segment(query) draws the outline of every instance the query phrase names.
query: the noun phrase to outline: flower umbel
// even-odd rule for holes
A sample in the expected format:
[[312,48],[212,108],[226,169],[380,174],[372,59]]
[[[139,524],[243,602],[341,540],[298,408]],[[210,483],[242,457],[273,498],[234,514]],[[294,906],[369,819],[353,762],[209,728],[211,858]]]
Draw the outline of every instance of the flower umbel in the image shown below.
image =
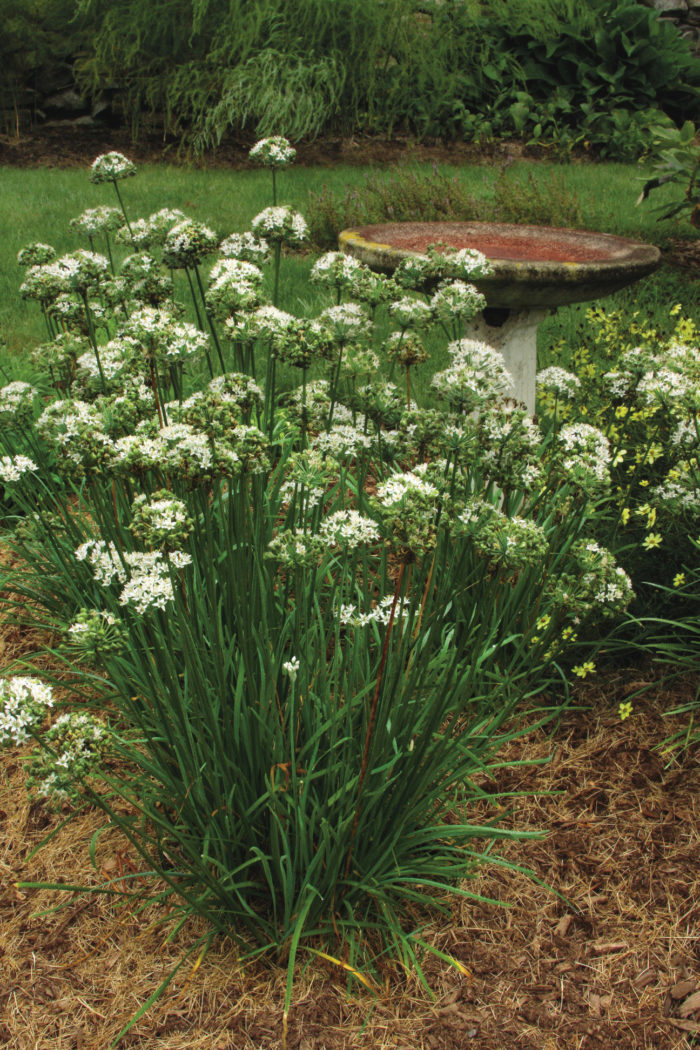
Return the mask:
[[98,156],[92,164],[90,176],[90,181],[96,183],[113,182],[136,174],[136,166],[121,153],[113,151],[105,154]]

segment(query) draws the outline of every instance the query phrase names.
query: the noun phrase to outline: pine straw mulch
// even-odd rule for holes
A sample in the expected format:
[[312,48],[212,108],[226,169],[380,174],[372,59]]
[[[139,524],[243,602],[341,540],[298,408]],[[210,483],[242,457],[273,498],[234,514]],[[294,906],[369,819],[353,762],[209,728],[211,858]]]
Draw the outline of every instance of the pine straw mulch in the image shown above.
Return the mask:
[[[660,685],[636,703],[634,717],[620,724],[616,706],[642,679],[633,669],[580,689],[579,708],[565,714],[553,739],[536,730],[510,745],[505,760],[552,757],[548,764],[515,766],[497,771],[499,790],[534,793],[514,800],[513,828],[549,830],[548,838],[509,843],[501,852],[512,862],[530,867],[567,899],[567,904],[525,875],[497,867],[484,868],[469,887],[482,895],[510,902],[509,909],[457,899],[449,917],[438,918],[430,934],[433,943],[468,966],[471,978],[433,960],[426,964],[437,998],[431,1002],[414,977],[395,974],[374,998],[368,991],[349,995],[340,969],[301,952],[287,1042],[290,1050],[449,1050],[453,1048],[557,1050],[678,1050],[700,1044],[700,766],[690,753],[668,768],[655,746],[675,727],[659,713],[695,688],[690,680],[669,696]],[[130,848],[111,831],[99,838],[96,872],[90,864],[88,843],[103,819],[94,811],[82,813],[33,857],[29,853],[61,819],[28,802],[23,783],[22,751],[3,752],[0,762],[0,1043],[9,1050],[104,1050],[203,931],[194,921],[173,944],[163,944],[172,918],[155,906],[139,915],[101,896],[16,888],[19,881],[91,884],[135,870]],[[156,1005],[139,1020],[120,1045],[145,1050],[269,1050],[281,1046],[285,969],[259,962],[241,967],[233,946],[216,942],[197,970],[187,961]],[[5,628],[0,663],[5,665],[26,642]],[[61,911],[37,915],[60,901],[69,902]]]

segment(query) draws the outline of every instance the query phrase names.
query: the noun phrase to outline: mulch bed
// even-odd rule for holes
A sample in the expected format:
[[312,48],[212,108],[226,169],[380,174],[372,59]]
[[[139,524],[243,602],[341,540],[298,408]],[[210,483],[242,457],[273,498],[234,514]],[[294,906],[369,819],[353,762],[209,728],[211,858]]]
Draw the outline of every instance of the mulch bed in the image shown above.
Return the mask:
[[[378,994],[349,992],[339,969],[302,953],[289,1027],[289,1050],[594,1050],[682,1050],[700,1045],[700,772],[696,749],[669,765],[659,743],[682,723],[661,714],[696,693],[697,681],[655,686],[635,702],[634,716],[620,724],[616,706],[646,680],[638,669],[625,669],[578,688],[577,707],[566,713],[552,738],[537,730],[513,743],[504,760],[551,758],[550,762],[494,770],[494,784],[502,791],[529,793],[513,799],[510,826],[521,831],[546,830],[544,838],[510,843],[500,851],[510,862],[530,868],[565,900],[525,874],[492,865],[481,870],[467,888],[480,895],[509,902],[508,908],[456,898],[450,916],[437,919],[430,935],[436,946],[460,960],[472,974],[467,978],[432,959],[425,963],[436,997],[432,1002],[413,976],[391,972]],[[163,942],[174,919],[157,906],[139,914],[104,897],[16,888],[21,881],[91,884],[133,872],[137,863],[127,844],[111,831],[99,838],[96,870],[91,866],[88,843],[104,817],[86,810],[31,857],[32,851],[63,818],[27,801],[20,750],[0,753],[0,1045],[11,1050],[104,1050],[204,930],[194,921],[173,944]],[[285,970],[270,963],[240,964],[233,946],[220,940],[196,969],[186,962],[158,1003],[139,1020],[120,1045],[147,1050],[271,1050],[281,1046]],[[67,166],[89,163],[98,153],[117,148],[140,161],[177,159],[176,148],[153,140],[134,148],[127,133],[58,127],[18,140],[0,140],[0,164]],[[327,139],[304,148],[302,163],[385,163],[405,157],[410,143]],[[420,146],[415,159],[464,161],[477,159],[468,147]],[[0,632],[0,667],[33,645],[7,627]],[[247,167],[247,143],[228,146],[205,163]],[[697,272],[699,259],[679,240],[675,262]],[[65,909],[40,914],[66,901]]]
[[[289,1050],[458,1050],[566,1050],[679,1050],[700,1044],[700,764],[691,752],[670,766],[657,745],[676,725],[660,713],[692,693],[696,683],[688,679],[671,695],[659,685],[636,701],[634,716],[620,724],[615,707],[645,679],[632,669],[580,687],[577,708],[566,713],[552,738],[539,729],[513,743],[504,759],[552,759],[545,764],[527,764],[493,771],[498,790],[529,793],[513,799],[510,826],[522,831],[548,829],[546,838],[508,843],[501,853],[512,863],[529,867],[566,900],[519,872],[493,866],[483,867],[467,889],[510,903],[508,908],[457,898],[449,917],[438,917],[430,933],[433,943],[469,968],[470,978],[431,958],[425,965],[437,998],[432,1002],[413,976],[393,971],[378,994],[348,992],[339,968],[302,953],[289,1027]],[[136,869],[129,847],[112,831],[99,838],[96,872],[89,861],[88,843],[104,818],[93,810],[83,813],[32,857],[29,853],[62,819],[29,802],[23,787],[22,751],[5,752],[0,761],[0,1043],[9,1050],[104,1050],[204,929],[194,921],[172,945],[163,942],[174,919],[157,906],[138,914],[103,897],[16,888],[19,881],[92,884]],[[260,962],[241,967],[234,947],[220,940],[195,970],[187,961],[159,1001],[126,1035],[121,1046],[149,1050],[272,1050],[281,1046],[285,969]],[[38,914],[66,901],[63,910]]]
[[[249,150],[256,140],[254,136],[247,138],[229,138],[219,147],[195,158],[182,149],[178,141],[165,139],[162,135],[143,132],[134,143],[128,129],[57,122],[37,126],[32,131],[17,137],[0,136],[0,164],[27,167],[68,167],[89,165],[98,154],[114,150],[122,152],[138,163],[156,162],[175,163],[190,162],[203,167],[250,168]],[[419,144],[399,134],[389,139],[371,136],[342,137],[326,136],[297,144],[297,165],[312,166],[392,164],[408,159],[416,162],[469,163],[495,158],[502,161],[522,157],[544,157],[548,152],[540,147],[528,148],[518,141],[480,145],[462,142],[423,141]]]

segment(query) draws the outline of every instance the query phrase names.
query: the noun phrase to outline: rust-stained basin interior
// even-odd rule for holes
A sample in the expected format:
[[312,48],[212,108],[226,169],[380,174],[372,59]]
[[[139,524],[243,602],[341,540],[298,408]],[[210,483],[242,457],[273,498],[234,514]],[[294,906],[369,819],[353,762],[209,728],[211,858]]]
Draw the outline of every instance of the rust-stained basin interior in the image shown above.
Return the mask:
[[491,263],[492,274],[472,281],[486,297],[488,306],[513,310],[552,307],[599,298],[618,290],[652,272],[660,265],[661,252],[654,246],[613,235],[564,228],[476,222],[416,222],[368,225],[343,231],[339,236],[340,249],[379,271],[392,272],[404,257],[424,254],[429,245],[445,246],[449,249],[473,248],[482,252]]

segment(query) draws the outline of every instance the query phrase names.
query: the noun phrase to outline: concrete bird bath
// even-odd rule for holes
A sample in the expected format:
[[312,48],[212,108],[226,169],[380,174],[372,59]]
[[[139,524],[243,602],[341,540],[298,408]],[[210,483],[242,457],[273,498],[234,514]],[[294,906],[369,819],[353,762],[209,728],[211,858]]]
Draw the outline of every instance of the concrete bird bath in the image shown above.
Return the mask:
[[563,228],[472,222],[419,222],[370,225],[343,231],[338,238],[341,250],[379,271],[391,273],[405,257],[424,254],[429,245],[445,245],[449,249],[473,248],[482,252],[490,262],[492,274],[471,281],[486,296],[487,308],[470,323],[469,337],[482,340],[501,352],[513,379],[516,397],[534,413],[537,328],[548,312],[562,305],[599,298],[622,288],[657,269],[662,255],[656,247],[616,236]]

